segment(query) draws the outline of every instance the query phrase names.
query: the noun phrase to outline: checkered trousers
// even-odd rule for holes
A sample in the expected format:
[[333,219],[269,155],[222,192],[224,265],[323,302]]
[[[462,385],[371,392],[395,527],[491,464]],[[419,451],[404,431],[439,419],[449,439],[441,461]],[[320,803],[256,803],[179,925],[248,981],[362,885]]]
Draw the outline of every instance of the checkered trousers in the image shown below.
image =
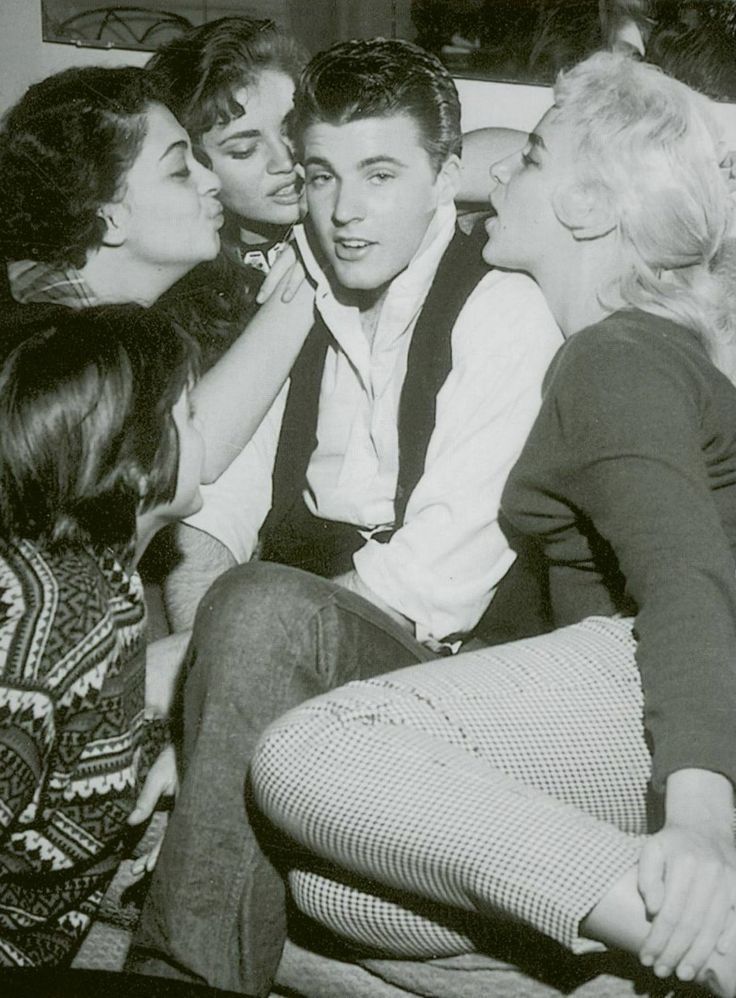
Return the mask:
[[642,724],[642,695],[630,619],[590,618],[584,622],[535,638],[425,663],[340,688],[292,710],[268,727],[251,767],[256,795],[262,810],[316,859],[289,874],[295,902],[302,911],[345,937],[401,956],[426,957],[475,950],[479,931],[487,935],[489,916],[519,919],[580,953],[597,946],[579,936],[580,922],[612,884],[637,861],[646,824],[646,795],[651,766]]

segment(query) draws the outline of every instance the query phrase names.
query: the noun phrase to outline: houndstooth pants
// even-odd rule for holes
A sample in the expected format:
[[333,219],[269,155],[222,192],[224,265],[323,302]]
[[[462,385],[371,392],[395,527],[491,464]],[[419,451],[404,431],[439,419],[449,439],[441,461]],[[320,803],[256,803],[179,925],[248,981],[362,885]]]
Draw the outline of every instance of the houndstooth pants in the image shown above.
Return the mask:
[[427,958],[477,949],[478,924],[500,916],[523,921],[579,953],[597,946],[579,935],[580,922],[614,882],[637,861],[646,824],[646,800],[651,761],[644,738],[641,689],[630,619],[591,618],[581,623],[539,637],[417,665],[344,686],[293,709],[270,726],[257,748],[252,770],[255,793],[262,811],[314,857],[290,871],[290,884],[297,908],[341,935],[399,956]]

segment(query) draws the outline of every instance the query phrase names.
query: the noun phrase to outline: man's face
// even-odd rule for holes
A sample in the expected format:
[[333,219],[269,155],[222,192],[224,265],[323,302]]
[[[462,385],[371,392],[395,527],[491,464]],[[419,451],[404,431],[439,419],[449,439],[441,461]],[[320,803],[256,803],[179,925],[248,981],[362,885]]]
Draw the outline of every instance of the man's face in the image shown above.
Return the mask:
[[428,154],[421,144],[419,130],[413,119],[405,115],[361,119],[339,125],[316,123],[306,129],[304,135],[304,161],[309,217],[322,249],[340,285],[347,289],[376,290],[386,285],[407,267],[419,247],[441,198],[448,196],[443,169],[438,177]]

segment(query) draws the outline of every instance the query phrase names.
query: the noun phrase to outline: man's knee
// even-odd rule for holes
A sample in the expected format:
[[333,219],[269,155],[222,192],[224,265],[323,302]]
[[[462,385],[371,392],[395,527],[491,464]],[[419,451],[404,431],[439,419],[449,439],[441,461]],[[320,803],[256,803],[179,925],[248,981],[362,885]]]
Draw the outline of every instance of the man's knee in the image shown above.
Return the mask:
[[234,627],[255,628],[266,626],[275,632],[283,621],[302,618],[311,611],[320,609],[329,604],[339,588],[336,584],[297,569],[275,563],[255,561],[233,567],[215,581],[201,601],[195,623],[195,636],[207,633],[226,633]]
[[320,630],[316,623],[321,616],[339,612],[334,605],[334,597],[340,586],[299,570],[269,562],[254,562],[234,567],[216,580],[200,603],[193,630],[190,659],[200,672],[204,667],[213,682],[215,673],[222,673],[229,683],[237,682],[232,673],[240,674],[241,680],[277,669],[282,672],[297,651],[305,667],[317,657],[316,648],[308,655],[310,637],[317,643]]

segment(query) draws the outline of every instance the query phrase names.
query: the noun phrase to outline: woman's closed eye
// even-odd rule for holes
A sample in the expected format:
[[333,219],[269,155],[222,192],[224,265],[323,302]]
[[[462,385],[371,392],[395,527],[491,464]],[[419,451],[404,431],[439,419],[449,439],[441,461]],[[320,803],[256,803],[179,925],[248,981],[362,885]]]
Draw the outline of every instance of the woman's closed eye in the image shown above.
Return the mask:
[[229,158],[236,160],[245,160],[251,157],[254,153],[256,151],[257,145],[253,145],[245,148],[237,148],[228,150],[227,154]]
[[314,186],[322,186],[331,181],[333,175],[325,171],[312,171],[308,170],[306,174],[306,184]]

